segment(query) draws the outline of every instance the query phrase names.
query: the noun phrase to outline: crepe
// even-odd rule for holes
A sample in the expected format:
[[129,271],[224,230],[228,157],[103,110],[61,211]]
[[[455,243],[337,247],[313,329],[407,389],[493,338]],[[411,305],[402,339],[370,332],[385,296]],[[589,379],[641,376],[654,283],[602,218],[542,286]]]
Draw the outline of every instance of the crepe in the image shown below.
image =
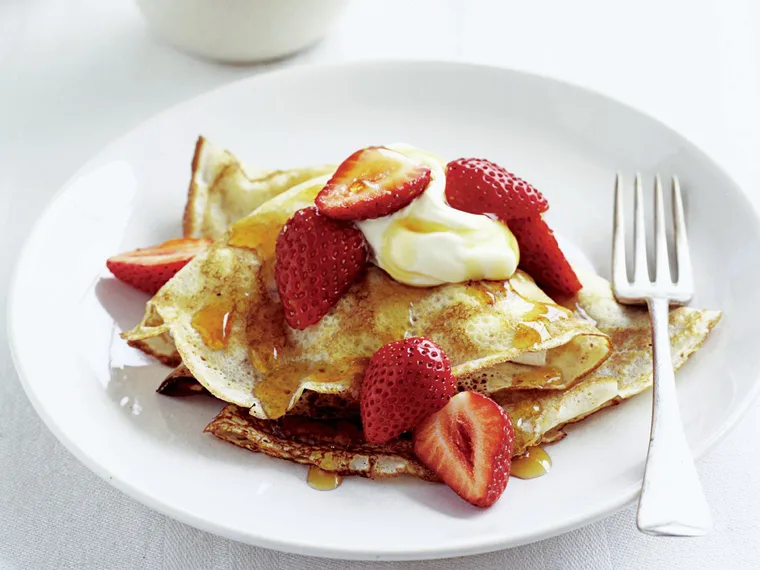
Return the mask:
[[336,472],[342,475],[357,475],[375,479],[405,474],[432,481],[438,480],[434,473],[416,459],[411,439],[396,439],[384,445],[372,445],[363,440],[359,423],[346,420],[316,420],[300,416],[289,415],[277,420],[262,420],[251,417],[247,409],[230,404],[223,409],[205,431],[233,444],[278,458],[320,467],[325,471]]
[[[183,218],[183,236],[195,238],[205,237],[215,239],[222,237],[231,224],[251,212],[263,203],[308,179],[334,171],[335,165],[324,165],[286,170],[272,171],[244,165],[230,152],[217,146],[201,136],[197,140],[191,166],[191,176]],[[183,362],[169,332],[152,337],[128,340],[129,345],[146,353],[168,366],[177,367]]]
[[230,224],[247,215],[265,202],[298,184],[314,177],[334,172],[335,165],[325,165],[287,170],[271,171],[245,166],[231,153],[216,146],[202,136],[197,141],[192,164],[192,173],[183,220],[183,237],[208,237],[216,239],[224,235]]
[[204,394],[205,395],[211,395],[192,375],[188,368],[181,363],[176,369],[171,372],[157,388],[156,392],[166,396],[175,397],[184,397]]
[[[170,332],[185,365],[214,396],[249,409],[255,417],[273,419],[283,415],[294,406],[305,389],[323,393],[338,393],[356,401],[363,372],[373,352],[389,342],[411,336],[427,336],[446,351],[461,387],[470,388],[482,381],[490,394],[513,388],[567,388],[609,355],[609,339],[592,324],[576,317],[545,295],[526,274],[519,272],[507,282],[473,282],[418,289],[394,281],[382,270],[372,267],[320,322],[300,332],[285,326],[273,278],[274,245],[282,225],[299,209],[310,206],[329,176],[321,176],[303,183],[265,202],[250,215],[232,225],[226,234],[179,272],[148,304],[143,322],[124,336],[131,341],[141,341]],[[486,374],[487,369],[512,361],[502,371]]]
[[[609,283],[596,275],[580,273],[584,287],[575,298],[568,301],[578,314],[595,321],[599,329],[611,337],[616,348],[600,367],[568,390],[518,390],[500,393],[494,396],[510,415],[515,431],[513,456],[522,455],[529,446],[556,442],[565,437],[564,426],[581,420],[604,408],[618,403],[652,386],[651,334],[647,309],[620,305],[614,299]],[[377,473],[363,466],[374,464],[376,457],[402,456],[391,473],[398,475],[405,474],[430,479],[423,465],[404,453],[408,440],[394,440],[386,446],[375,446],[373,451],[360,447],[362,440],[341,438],[338,430],[325,430],[319,442],[281,430],[277,439],[271,440],[271,432],[276,429],[273,423],[254,419],[241,408],[229,405],[205,430],[228,442],[271,455],[338,471],[342,473],[373,477],[387,476],[388,470]],[[674,367],[678,370],[701,345],[721,317],[721,312],[682,307],[670,311],[670,333]],[[338,449],[336,464],[324,463],[323,449]],[[312,421],[311,429],[319,433],[319,422]]]
[[[288,415],[299,416],[315,419],[344,419],[358,421],[359,415],[358,403],[347,399],[338,394],[323,394],[306,390]],[[200,395],[212,396],[210,392],[194,378],[187,367],[181,364],[164,379],[156,391],[164,396],[175,397],[184,397]]]
[[[624,306],[616,302],[610,283],[593,273],[578,272],[584,287],[575,298],[568,301],[568,305],[575,307],[576,313],[592,321],[611,338],[614,349],[610,357],[596,370],[567,391],[555,392],[528,390],[494,395],[495,399],[508,411],[515,421],[515,450],[521,450],[544,441],[547,435],[552,438],[562,437],[561,430],[566,424],[579,421],[601,409],[618,403],[651,387],[652,373],[651,333],[648,310],[641,307]],[[690,307],[680,307],[669,311],[669,328],[674,369],[678,370],[702,344],[721,317],[721,311],[695,309]]]
[[[210,393],[230,403],[206,430],[245,448],[335,471],[374,477],[405,473],[428,479],[433,476],[410,455],[409,440],[397,440],[386,446],[368,446],[358,438],[346,439],[343,431],[358,421],[358,389],[368,358],[383,344],[405,336],[426,335],[442,345],[450,356],[460,388],[487,393],[508,410],[516,427],[515,455],[523,453],[528,446],[560,440],[565,435],[562,427],[643,390],[652,384],[647,310],[617,305],[607,282],[593,275],[583,275],[584,290],[564,303],[573,313],[554,303],[521,271],[506,283],[481,282],[417,289],[396,282],[374,267],[321,322],[302,332],[284,328],[272,276],[274,241],[283,223],[299,208],[310,206],[334,167],[320,167],[274,173],[242,167],[238,159],[201,138],[197,143],[184,226],[186,236],[218,238],[215,244],[178,274],[148,305],[142,323],[125,335],[131,344],[174,366],[185,360],[159,387],[161,394],[179,396]],[[683,308],[670,312],[676,368],[697,348],[720,317],[720,312]],[[292,432],[293,416],[305,421],[300,432]],[[319,434],[318,441],[303,430]],[[610,359],[610,337],[615,348]]]
[[[144,338],[127,340],[129,345],[157,359],[163,364],[167,366],[176,367],[182,365],[182,359],[171,336],[168,331],[155,336]],[[161,325],[160,317],[155,316],[153,321],[148,322],[149,325]]]
[[[598,365],[609,355],[610,343],[594,326],[576,318],[545,295],[526,274],[519,272],[505,284],[484,282],[459,284],[423,289],[408,287],[389,278],[384,272],[373,267],[321,322],[300,332],[284,327],[273,274],[274,243],[281,228],[294,211],[312,205],[315,196],[328,180],[333,167],[328,166],[272,173],[247,169],[232,155],[200,137],[193,161],[193,172],[185,214],[185,235],[219,237],[213,246],[187,266],[149,302],[141,325],[124,335],[130,344],[176,366],[178,355],[194,376],[216,397],[249,408],[259,418],[276,418],[294,409],[305,390],[325,394],[339,394],[349,408],[357,400],[360,381],[369,358],[382,345],[406,336],[424,335],[441,344],[449,356],[462,389],[478,387],[489,394],[512,389],[565,389]],[[234,223],[248,208],[257,208],[248,216]],[[293,187],[296,181],[321,173]]]
[[[231,153],[216,146],[203,137],[198,138],[192,164],[192,175],[184,217],[184,232],[186,236],[218,238],[224,234],[230,224],[272,197],[277,196],[308,177],[331,171],[335,168],[330,165],[273,172],[244,166]],[[517,363],[504,363],[493,369],[483,369],[462,379],[463,385],[483,384],[489,392],[501,389],[536,387],[563,388],[570,384],[597,364],[608,350],[606,343],[588,343],[588,347],[575,342],[569,342],[564,349],[558,348],[548,353],[541,351],[527,352],[516,360],[533,366]],[[166,332],[153,336],[131,335],[128,341],[130,345],[152,355],[166,365],[175,367],[181,364],[181,357],[170,334]],[[532,294],[537,301],[552,303],[550,299],[529,282],[521,293],[529,299]],[[162,326],[160,315],[153,313],[142,323],[149,327]],[[512,281],[516,288],[521,289],[519,278]],[[533,320],[541,320],[541,315],[535,315]],[[276,233],[276,228],[271,228],[271,234]]]
[[[183,218],[183,236],[196,238],[205,237],[216,239],[225,233],[231,223],[249,213],[265,201],[285,191],[310,177],[333,170],[333,166],[271,171],[244,165],[230,152],[212,143],[202,135],[197,140],[191,166],[191,176]],[[168,331],[161,334],[140,338],[127,339],[129,345],[155,358],[165,365],[180,368],[168,376],[157,391],[165,395],[181,396],[203,393],[205,389],[198,390],[184,379],[193,377],[182,364],[182,359]],[[149,326],[162,325],[160,317],[154,315],[144,323]]]

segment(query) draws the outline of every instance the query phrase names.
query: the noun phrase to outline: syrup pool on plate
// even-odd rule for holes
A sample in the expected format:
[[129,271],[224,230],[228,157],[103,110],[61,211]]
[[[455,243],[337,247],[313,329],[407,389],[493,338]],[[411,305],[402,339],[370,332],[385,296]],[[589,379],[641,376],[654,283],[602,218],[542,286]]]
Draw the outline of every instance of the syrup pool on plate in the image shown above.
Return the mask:
[[538,446],[534,446],[528,448],[524,454],[512,460],[510,475],[522,479],[531,479],[545,475],[551,469],[552,463],[550,457],[542,447]]
[[314,489],[322,491],[327,491],[336,489],[341,484],[343,479],[342,476],[336,473],[325,471],[316,466],[313,465],[309,467],[307,475],[307,483]]

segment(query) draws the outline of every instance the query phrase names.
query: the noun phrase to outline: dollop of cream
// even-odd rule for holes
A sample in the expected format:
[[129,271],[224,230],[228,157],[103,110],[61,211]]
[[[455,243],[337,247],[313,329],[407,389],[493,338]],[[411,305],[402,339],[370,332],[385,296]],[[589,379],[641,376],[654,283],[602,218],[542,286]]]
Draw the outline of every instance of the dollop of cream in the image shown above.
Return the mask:
[[445,162],[436,156],[406,144],[395,144],[386,146],[427,165],[431,170],[431,180],[425,192],[404,208],[388,216],[356,223],[374,251],[374,262],[398,281],[413,286],[433,286],[445,283],[456,283],[472,280],[507,280],[515,273],[519,262],[519,251],[516,239],[505,224],[485,216],[467,213],[450,207],[445,198]]

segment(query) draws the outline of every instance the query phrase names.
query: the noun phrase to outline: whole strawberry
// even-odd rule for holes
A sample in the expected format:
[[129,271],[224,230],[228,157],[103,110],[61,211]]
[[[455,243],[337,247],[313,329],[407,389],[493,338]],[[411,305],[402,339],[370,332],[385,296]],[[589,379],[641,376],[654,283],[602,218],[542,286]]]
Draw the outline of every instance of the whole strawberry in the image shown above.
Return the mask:
[[363,235],[353,224],[333,220],[319,214],[315,207],[301,209],[293,215],[280,232],[276,245],[275,277],[286,321],[293,328],[302,330],[320,320],[363,273],[369,259]]
[[366,371],[361,389],[360,409],[365,438],[369,443],[383,444],[414,428],[420,421],[445,406],[457,390],[456,382],[451,375],[450,363],[444,351],[429,339],[415,337],[393,342],[382,347],[374,354]]
[[582,286],[577,276],[561,250],[552,230],[540,216],[514,220],[509,222],[509,227],[517,239],[520,251],[520,267],[528,273],[540,284],[555,292],[567,294],[575,294]]
[[538,215],[548,210],[548,203],[542,194],[534,187],[497,164],[485,159],[474,158],[466,159],[462,158],[448,163],[446,177],[446,198],[451,207],[474,214],[492,214],[504,222],[514,219]]

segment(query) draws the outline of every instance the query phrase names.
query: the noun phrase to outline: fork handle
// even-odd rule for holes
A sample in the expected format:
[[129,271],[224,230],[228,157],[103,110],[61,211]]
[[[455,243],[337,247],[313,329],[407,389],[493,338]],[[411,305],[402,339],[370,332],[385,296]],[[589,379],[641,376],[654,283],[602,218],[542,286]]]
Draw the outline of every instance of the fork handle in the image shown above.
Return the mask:
[[670,346],[668,327],[669,303],[667,298],[648,299],[652,332],[654,375],[652,423],[648,453],[637,516],[637,525],[640,531],[654,536],[700,536],[709,532],[712,526],[710,511],[699,480],[691,452],[685,437],[680,417]]

